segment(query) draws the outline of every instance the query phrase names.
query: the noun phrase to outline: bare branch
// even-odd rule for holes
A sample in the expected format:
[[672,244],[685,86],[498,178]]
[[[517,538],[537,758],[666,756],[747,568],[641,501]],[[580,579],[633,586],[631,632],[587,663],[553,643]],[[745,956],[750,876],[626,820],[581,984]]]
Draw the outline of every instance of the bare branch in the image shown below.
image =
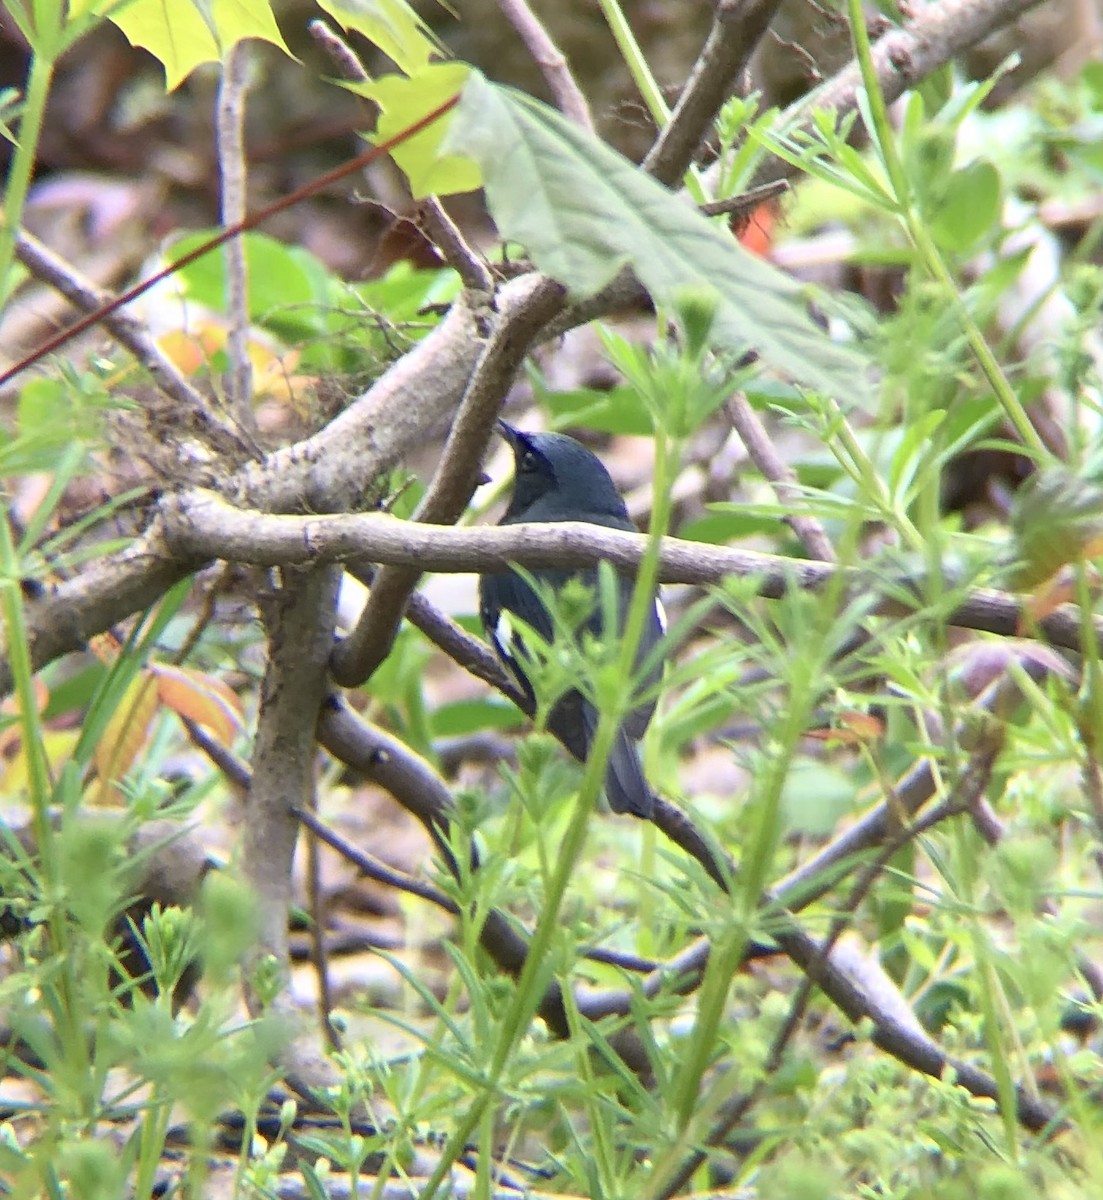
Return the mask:
[[284,571],[283,586],[262,601],[269,646],[255,743],[241,850],[242,869],[256,900],[259,925],[256,954],[273,956],[282,974],[289,969],[287,934],[292,898],[291,867],[299,825],[293,810],[307,805],[314,786],[315,726],[326,688],[326,669],[334,631],[339,571],[331,567],[304,572]]
[[642,167],[667,186],[676,185],[689,166],[718,110],[734,89],[739,75],[744,69],[780,5],[780,0],[719,0],[706,42],[694,65],[671,116],[643,161]]
[[[1042,0],[942,0],[937,4],[925,4],[911,9],[916,15],[902,27],[890,29],[872,46],[873,64],[886,102],[891,104],[906,91],[949,62],[960,53],[1039,4]],[[841,116],[855,110],[862,83],[857,63],[852,61],[831,79],[800,102],[792,116],[794,125],[801,112],[834,111]],[[760,185],[799,174],[799,169],[779,159],[769,158],[755,174],[753,185]],[[809,121],[791,131],[813,130]]]
[[[233,43],[225,58],[218,91],[216,128],[221,194],[221,220],[224,227],[244,222],[247,210],[247,185],[244,137],[245,101],[250,70],[251,53],[250,42],[245,39]],[[243,423],[251,412],[253,388],[253,372],[248,350],[250,327],[248,299],[248,272],[243,238],[234,238],[225,247],[227,312],[229,321],[228,350],[230,365],[227,392],[230,407]]]
[[469,294],[457,301],[437,328],[400,359],[372,387],[316,435],[271,454],[263,464],[250,464],[228,485],[227,492],[254,507],[275,511],[347,512],[356,510],[380,473],[389,469],[414,447],[424,444],[427,432],[452,414],[483,352],[486,331],[511,320],[513,310],[527,306],[531,294],[546,287],[546,277],[530,274],[504,284],[494,299],[493,309],[484,294]]
[[[198,491],[167,499],[163,507],[165,541],[172,553],[195,560],[218,557],[264,565],[317,563],[354,559],[418,567],[426,571],[457,572],[501,570],[514,563],[532,569],[586,567],[605,561],[625,572],[636,570],[649,540],[643,535],[574,522],[467,528],[419,525],[379,513],[323,517],[274,516],[235,509],[212,492]],[[878,612],[905,613],[922,605],[922,589],[906,579],[893,580],[866,568],[840,568],[827,564],[669,538],[663,542],[660,579],[669,583],[715,584],[732,575],[756,578],[759,596],[775,600],[793,588],[821,591],[841,569],[852,588],[886,592]],[[1012,636],[1022,635],[1028,614],[1016,596],[988,588],[975,588],[944,619],[950,624]],[[1081,613],[1068,603],[1039,619],[1037,634],[1053,644],[1072,649],[1079,647]],[[1103,620],[1096,619],[1099,635],[1103,637]]]
[[[202,561],[177,558],[168,552],[158,534],[150,532],[117,554],[106,556],[99,564],[91,565],[27,604],[27,630],[32,662],[35,671],[64,654],[84,648],[89,638],[155,603],[170,588],[203,565]],[[0,694],[6,695],[12,688],[11,668],[6,643],[0,634]]]
[[788,180],[779,180],[746,191],[725,199],[708,202],[699,206],[699,211],[706,216],[715,216],[729,214],[736,217],[748,215],[765,202],[783,195],[790,189]]
[[[603,560],[628,573],[637,568],[648,539],[639,535],[574,523],[460,529],[417,525],[378,513],[314,518],[270,515],[237,510],[209,491],[168,498],[163,504],[163,521],[129,547],[27,604],[33,666],[37,669],[65,653],[81,648],[88,638],[155,602],[168,588],[215,557],[264,565],[368,561],[447,572],[500,569],[513,562],[530,568],[591,566]],[[793,589],[822,590],[840,567],[669,538],[664,541],[661,578],[665,582],[716,584],[729,575],[756,578],[760,596],[776,599]],[[1082,617],[1076,606],[1066,603],[1031,625],[1024,605],[1017,596],[987,588],[976,588],[944,618],[949,624],[1009,636],[1032,636],[1071,650],[1080,647]],[[889,581],[868,570],[846,568],[847,578],[854,588],[890,590],[877,611],[904,614],[920,604],[921,588],[905,581]],[[443,627],[438,629],[477,674],[497,684],[488,649],[483,658],[471,657],[470,642]],[[0,641],[0,695],[11,690],[10,663]],[[1103,637],[1103,620],[1096,618],[1096,636]],[[905,602],[908,593],[917,596],[913,606]]]
[[[433,479],[413,516],[414,522],[449,523],[458,519],[468,505],[478,481],[480,465],[494,421],[517,370],[536,334],[562,305],[564,292],[559,285],[545,278],[542,285],[528,294],[524,303],[513,308],[507,318],[500,321],[485,343],[484,351],[470,381]],[[345,686],[360,686],[391,652],[409,596],[422,574],[417,568],[390,567],[378,572],[372,585],[369,600],[355,630],[334,652],[332,668],[335,679]]]
[[799,513],[801,496],[795,473],[782,461],[761,421],[741,391],[728,399],[725,410],[753,462],[772,487],[780,504],[794,510],[784,519],[804,545],[812,557],[824,562],[833,563],[838,561],[832,545],[819,519]]
[[497,0],[499,9],[524,42],[547,84],[556,105],[567,118],[590,133],[595,132],[587,101],[572,74],[567,60],[525,0]]
[[467,242],[459,228],[448,214],[440,200],[434,196],[423,200],[418,207],[418,222],[446,262],[456,270],[465,287],[476,292],[492,293],[494,287],[494,279],[483,259]]

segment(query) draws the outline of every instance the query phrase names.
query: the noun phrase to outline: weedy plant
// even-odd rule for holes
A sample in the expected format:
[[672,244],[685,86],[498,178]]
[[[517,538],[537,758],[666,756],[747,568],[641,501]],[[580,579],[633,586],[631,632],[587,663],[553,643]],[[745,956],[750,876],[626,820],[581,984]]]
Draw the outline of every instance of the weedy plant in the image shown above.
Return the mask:
[[[27,1088],[4,1103],[0,1179],[13,1197],[203,1195],[229,1133],[234,1134],[233,1195],[280,1195],[291,1172],[304,1194],[502,1195],[507,1189],[631,1198],[707,1192],[776,1197],[1090,1196],[1099,1192],[1097,884],[1101,680],[1093,560],[1099,539],[1097,310],[1102,280],[1087,238],[1048,284],[1064,315],[1050,342],[1024,354],[1003,302],[1025,277],[1041,209],[1009,205],[1026,162],[1051,198],[1092,186],[1101,74],[1037,84],[1034,103],[986,109],[999,78],[967,85],[944,63],[902,100],[897,121],[856,1],[850,10],[860,88],[849,110],[773,109],[754,96],[715,102],[678,168],[653,178],[558,112],[450,60],[404,3],[334,11],[387,54],[396,72],[349,81],[370,99],[448,267],[349,284],[306,251],[249,229],[239,259],[200,256],[173,273],[172,291],[210,333],[226,318],[253,341],[204,340],[195,354],[109,326],[138,364],[109,351],[20,378],[0,462],[7,485],[0,534],[1,681],[15,703],[0,714],[4,1067]],[[655,460],[632,606],[618,646],[572,639],[590,604],[612,606],[611,567],[593,592],[547,596],[562,638],[532,651],[539,703],[513,762],[492,773],[445,778],[442,742],[517,727],[516,695],[469,633],[416,598],[397,627],[421,568],[502,561],[449,528],[466,508],[494,419],[529,348],[627,292],[626,267],[654,303],[654,327],[642,343],[611,321],[598,329],[614,388],[557,390],[542,364],[528,366],[539,415],[553,426],[651,438]],[[327,1036],[345,1044],[305,1072],[300,1047],[315,1034],[292,1004],[287,935],[298,824],[364,801],[356,771],[382,785],[428,829],[433,858],[417,881],[361,855],[357,865],[403,887],[404,947],[387,953],[398,998],[323,1013]],[[136,40],[145,1],[107,6],[7,5],[31,52],[25,90],[0,97],[10,161],[0,232],[0,307],[46,262],[21,226],[58,59],[106,17]],[[761,178],[769,155],[805,178],[785,212],[794,233],[833,219],[852,235],[851,261],[893,273],[892,304],[798,286],[665,186],[681,180],[693,202],[727,201]],[[613,734],[652,673],[634,654],[659,578],[691,582],[655,655],[666,665],[644,756],[662,803],[653,824],[602,816],[599,797]],[[370,578],[386,658],[359,692],[331,686],[337,563]],[[164,849],[241,802],[246,821],[231,860],[204,862],[185,901],[147,901]],[[268,8],[258,3],[231,29],[223,13],[191,13],[211,42],[168,24],[147,35],[174,83],[192,68],[171,46],[216,59],[247,35],[283,45]],[[979,454],[1006,455],[1032,483],[970,523],[948,497]],[[289,449],[259,446],[228,376],[241,367],[304,426]],[[582,689],[602,713],[588,761],[577,765],[544,727],[556,693]],[[481,186],[508,257],[483,259],[431,197]],[[147,457],[147,476],[74,513],[72,494],[104,471],[115,430],[125,426]],[[601,5],[658,124],[678,127],[617,4]],[[407,486],[398,465],[443,417],[452,429],[435,478]],[[685,481],[705,477],[733,427],[750,453],[698,506],[683,503]],[[489,687],[441,704],[429,678],[443,649]],[[212,559],[252,574],[222,607],[195,584]],[[432,906],[448,915],[442,965],[428,966]],[[1036,417],[1041,400],[1066,414],[1060,446]],[[1039,143],[1063,150],[1063,169],[1032,170]],[[715,166],[690,168],[693,147],[712,132]],[[171,263],[204,245],[190,234],[164,252]],[[29,511],[19,487],[39,474],[47,485]],[[158,426],[157,387],[179,406]],[[167,1155],[178,1124],[188,1132],[181,1158]],[[717,558],[744,536],[759,550]],[[335,375],[344,412],[323,403]],[[308,914],[322,948],[323,907]]]

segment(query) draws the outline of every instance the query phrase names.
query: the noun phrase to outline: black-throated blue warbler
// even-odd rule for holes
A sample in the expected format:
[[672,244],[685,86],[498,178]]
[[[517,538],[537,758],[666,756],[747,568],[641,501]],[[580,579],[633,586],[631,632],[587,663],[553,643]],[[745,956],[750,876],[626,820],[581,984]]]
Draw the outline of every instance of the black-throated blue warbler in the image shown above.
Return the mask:
[[[615,529],[635,531],[624,502],[603,463],[577,440],[563,434],[522,432],[501,421],[498,427],[512,449],[516,468],[512,495],[501,523],[580,521]],[[548,644],[554,641],[553,621],[543,600],[521,573],[509,571],[481,575],[479,586],[480,616],[490,642],[533,703],[536,698],[526,671],[526,653],[520,633],[523,623]],[[605,793],[612,811],[650,818],[655,798],[643,775],[637,745],[653,714],[655,703],[651,699],[630,712],[617,731],[606,770]],[[593,590],[596,602],[590,616],[581,623],[576,636],[588,634],[605,639],[605,611],[615,607],[617,624],[613,637],[622,634],[631,600],[633,580],[618,574],[614,606],[597,603],[598,571],[592,568],[581,570],[542,569],[531,573],[533,579],[556,593],[574,577]],[[549,715],[549,727],[584,758],[588,755],[598,723],[598,711],[578,690],[570,690],[556,701]],[[663,635],[662,611],[656,596],[651,603],[636,655],[637,669]],[[644,685],[655,684],[661,668],[656,665]]]

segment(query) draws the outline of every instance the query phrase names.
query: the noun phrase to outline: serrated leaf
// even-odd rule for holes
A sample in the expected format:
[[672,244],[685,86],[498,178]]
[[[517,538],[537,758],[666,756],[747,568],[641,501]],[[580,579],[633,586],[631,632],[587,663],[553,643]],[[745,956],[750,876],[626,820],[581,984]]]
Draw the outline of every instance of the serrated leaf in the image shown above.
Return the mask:
[[[379,143],[399,134],[461,91],[472,71],[463,63],[439,63],[425,66],[408,78],[397,74],[389,74],[369,83],[352,85],[352,89],[376,101],[382,110],[372,140]],[[389,152],[407,176],[413,196],[418,200],[433,194],[445,195],[471,191],[479,187],[482,181],[478,167],[469,157],[442,149],[442,143],[457,114],[451,113],[404,141]]]
[[319,0],[319,6],[337,20],[346,30],[359,32],[381,50],[407,75],[413,76],[427,66],[432,55],[443,53],[443,48],[421,17],[403,0]]
[[291,55],[274,20],[271,7],[267,0],[160,0],[133,0],[120,8],[116,0],[100,0],[95,10],[109,16],[133,45],[145,48],[163,64],[166,74],[166,90],[173,91],[200,63],[220,61],[235,43],[246,38],[256,38],[270,42]]
[[482,169],[489,208],[503,238],[523,244],[539,268],[565,285],[575,297],[586,297],[600,290],[627,264],[658,303],[672,305],[687,289],[713,292],[718,302],[713,336],[718,347],[740,351],[753,347],[775,368],[810,387],[850,397],[864,388],[865,361],[854,351],[836,345],[808,318],[798,284],[775,268],[746,252],[727,234],[626,159],[543,104],[472,73],[444,143],[445,151],[470,155]]

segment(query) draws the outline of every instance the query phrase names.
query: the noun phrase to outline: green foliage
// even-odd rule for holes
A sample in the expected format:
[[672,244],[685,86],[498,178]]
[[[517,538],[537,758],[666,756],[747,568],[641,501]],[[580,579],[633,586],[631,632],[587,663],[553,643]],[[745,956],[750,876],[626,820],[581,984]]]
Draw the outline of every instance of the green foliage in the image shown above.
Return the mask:
[[[461,781],[450,845],[461,878],[439,861],[426,869],[459,907],[436,979],[426,967],[440,930],[391,958],[399,1002],[361,1005],[326,1101],[334,1122],[295,1139],[322,1158],[295,1167],[313,1197],[343,1170],[367,1193],[381,1173],[414,1171],[427,1147],[441,1166],[419,1194],[444,1193],[453,1161],[473,1156],[482,1195],[504,1148],[533,1189],[615,1197],[657,1196],[697,1146],[707,1155],[687,1189],[727,1188],[780,1198],[1094,1196],[1100,1188],[1097,1054],[1070,1046],[1061,1022],[1100,1006],[1085,998],[1079,956],[1095,948],[1098,648],[1087,647],[1082,689],[1057,671],[1040,687],[1012,666],[1024,698],[996,715],[1005,744],[983,795],[1004,825],[997,850],[962,816],[898,851],[851,913],[843,907],[862,861],[851,861],[800,919],[817,935],[842,916],[941,1045],[997,1076],[999,1101],[974,1101],[952,1077],[924,1078],[888,1057],[814,991],[778,1062],[771,1058],[799,977],[779,958],[742,973],[743,950],[781,928],[758,901],[843,821],[879,798],[896,803],[900,777],[925,762],[943,798],[964,789],[979,722],[957,729],[980,669],[953,656],[946,618],[975,582],[1008,570],[1025,587],[1070,564],[1080,600],[1093,604],[1087,565],[1098,553],[1098,268],[1082,261],[1052,284],[1071,316],[1033,360],[1021,359],[999,306],[1028,270],[1009,198],[1024,177],[1049,194],[1097,191],[1103,75],[1095,65],[1070,84],[1044,83],[1032,108],[982,112],[989,85],[960,86],[948,71],[906,99],[899,130],[881,120],[877,95],[862,98],[870,149],[849,145],[850,126],[820,112],[804,137],[752,98],[731,100],[718,120],[718,195],[742,185],[766,145],[817,177],[794,201],[792,228],[838,219],[855,233],[857,262],[897,272],[890,314],[854,298],[821,305],[862,349],[844,349],[805,318],[805,294],[619,157],[535,102],[471,77],[461,112],[398,157],[416,193],[473,186],[477,159],[500,231],[581,296],[632,263],[662,306],[651,347],[602,331],[616,387],[535,392],[550,424],[653,437],[657,456],[651,529],[717,543],[744,537],[795,559],[804,553],[783,517],[818,517],[859,584],[763,601],[758,578],[735,579],[692,602],[660,650],[669,659],[645,753],[649,775],[737,865],[730,896],[649,827],[594,817],[610,730],[638,697],[632,642],[656,567],[657,541],[648,553],[625,646],[574,644],[570,634],[610,594],[609,581],[555,598],[557,640],[530,650],[544,710],[565,687],[582,688],[603,710],[595,756],[581,769],[545,734],[526,736],[499,780]],[[8,1064],[39,1088],[39,1100],[0,1131],[0,1174],[17,1195],[151,1195],[172,1112],[182,1108],[201,1149],[221,1109],[240,1110],[249,1144],[286,1031],[278,1022],[236,1020],[241,961],[256,937],[256,904],[230,872],[212,872],[194,909],[160,907],[120,925],[137,884],[130,836],[165,807],[180,734],[164,721],[121,789],[128,805],[115,824],[95,820],[84,803],[97,748],[154,650],[182,648],[192,630],[182,585],[130,629],[117,659],[70,675],[53,663],[43,710],[32,677],[25,593],[123,543],[125,494],[62,523],[63,500],[97,462],[115,381],[99,368],[25,384],[0,444],[3,477],[50,476],[43,501],[0,531],[0,611],[18,699],[0,732],[18,739],[24,770],[8,790],[32,809],[36,852],[6,834],[0,881],[14,967],[0,982],[0,1011],[35,1059]],[[249,318],[315,374],[372,375],[421,337],[460,287],[454,274],[397,267],[378,282],[345,284],[304,250],[248,234]],[[518,724],[514,709],[481,695],[438,702],[429,644],[407,627],[365,697],[371,716],[429,758],[442,741]],[[1071,462],[1060,466],[1025,434],[1015,451],[1044,465],[1003,524],[971,529],[942,499],[966,452],[1000,449],[1040,394],[1068,401]],[[781,504],[752,464],[740,464],[733,492],[682,522],[673,484],[720,405],[738,389],[771,426],[798,486]],[[404,127],[464,83],[465,65],[441,62],[420,18],[399,1],[355,2],[330,9],[381,47],[402,71],[367,86],[384,110],[378,138]],[[0,277],[11,283],[10,257],[55,57],[94,22],[89,6],[8,5],[44,72],[18,97],[0,94],[0,132],[17,141],[0,230]],[[1047,1141],[1019,1131],[1011,1084],[1041,1084],[1056,1076],[1074,1133]],[[214,627],[191,650],[190,664],[234,670],[244,689],[262,672],[255,629]],[[275,1194],[299,1109],[288,1101],[266,1146],[241,1169],[237,1194]],[[503,978],[478,941],[491,907],[524,927],[533,950],[519,980]],[[214,254],[180,272],[185,297],[218,313],[225,309],[223,260]],[[672,969],[643,983],[633,958],[667,962],[704,934],[713,947],[701,984]],[[218,4],[180,9],[206,29],[193,48],[204,55],[240,37]],[[533,1015],[553,982],[563,990],[566,1036],[553,1038]],[[205,980],[201,1003],[181,1017],[170,997],[197,958]],[[885,711],[883,736],[842,740],[849,719],[874,703]],[[593,1017],[581,1002],[612,988],[631,996],[626,1015]],[[253,963],[249,984],[266,1001],[284,985],[279,963]],[[140,943],[149,967],[137,979],[122,972],[122,929]],[[109,1124],[124,1111],[137,1125],[122,1153],[104,1151]],[[618,1056],[632,1034],[650,1060],[646,1084]],[[739,1125],[707,1144],[728,1103],[752,1096]],[[77,712],[80,724],[62,756],[50,756],[55,723]],[[213,784],[187,784],[166,811],[185,815]],[[206,1156],[196,1151],[190,1187],[202,1195]],[[919,607],[911,616],[886,615],[892,596]],[[735,364],[747,345],[761,348],[766,362]],[[814,742],[803,735],[826,726],[840,739]],[[170,81],[188,65],[165,52]],[[374,1104],[391,1119],[364,1126]]]
[[716,306],[712,341],[725,350],[740,352],[754,346],[776,368],[807,385],[830,391],[863,391],[863,361],[856,352],[835,345],[809,321],[793,280],[741,249],[731,238],[611,149],[532,98],[495,86],[473,73],[453,118],[445,149],[472,157],[481,166],[488,203],[501,237],[524,245],[538,267],[584,298],[606,286],[622,267],[630,265],[656,302],[676,306],[687,292],[711,295]]
[[[308,250],[282,243],[260,232],[243,234],[249,280],[248,315],[257,327],[274,335],[285,346],[299,350],[298,370],[346,376],[378,371],[396,352],[396,343],[405,349],[422,337],[435,324],[421,315],[426,306],[448,304],[458,292],[458,280],[451,270],[416,270],[407,263],[397,263],[381,279],[352,284],[338,277]],[[225,259],[213,252],[177,271],[171,285],[180,295],[215,313],[226,313]],[[172,243],[168,259],[181,258],[210,237],[212,231],[184,235]],[[226,352],[218,351],[209,364],[214,371],[226,369]]]

